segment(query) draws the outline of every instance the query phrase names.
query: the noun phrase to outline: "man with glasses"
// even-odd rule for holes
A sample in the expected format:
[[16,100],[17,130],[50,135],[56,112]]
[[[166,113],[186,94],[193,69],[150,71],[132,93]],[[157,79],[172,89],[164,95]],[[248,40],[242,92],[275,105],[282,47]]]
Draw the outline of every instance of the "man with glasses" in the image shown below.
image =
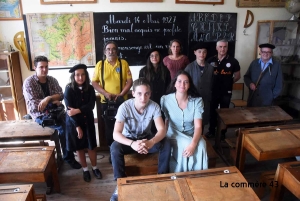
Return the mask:
[[[92,80],[92,84],[96,91],[100,92],[101,100],[101,109],[103,120],[104,118],[106,140],[109,147],[113,142],[113,130],[115,122],[114,115],[107,115],[111,109],[116,111],[117,107],[125,100],[127,99],[127,94],[131,87],[133,82],[130,69],[128,63],[124,60],[118,58],[118,45],[113,41],[107,41],[105,44],[103,49],[104,59],[100,61],[96,64]],[[109,159],[111,163],[111,159],[109,158]]]
[[[214,67],[214,79],[210,109],[210,118],[209,125],[210,123],[209,132],[204,135],[208,138],[211,138],[215,136],[216,129],[217,123],[217,114],[216,110],[220,105],[220,108],[229,108],[230,103],[232,94],[232,89],[233,83],[237,82],[240,78],[240,66],[238,61],[234,57],[227,55],[228,49],[228,41],[224,39],[217,41],[216,48],[218,54],[208,59],[207,62]],[[222,130],[221,135],[221,139],[224,141],[225,137],[226,130]]]
[[282,89],[283,80],[282,79],[282,72],[280,62],[276,61],[272,56],[275,46],[267,43],[259,45],[261,58],[253,60],[244,76],[244,83],[248,86],[249,90],[249,95],[247,103],[248,107],[257,107],[268,106],[272,105],[275,98],[279,96]]

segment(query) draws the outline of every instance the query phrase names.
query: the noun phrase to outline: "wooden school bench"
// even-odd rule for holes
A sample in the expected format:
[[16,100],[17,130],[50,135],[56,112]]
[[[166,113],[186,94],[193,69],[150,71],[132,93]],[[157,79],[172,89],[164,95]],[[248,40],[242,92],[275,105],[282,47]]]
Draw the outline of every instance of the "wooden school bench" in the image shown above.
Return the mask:
[[[223,153],[221,145],[221,130],[228,128],[241,128],[245,127],[264,126],[283,124],[287,121],[294,119],[284,111],[278,106],[270,106],[268,107],[257,107],[225,108],[217,109],[218,118],[218,122],[217,131],[215,139],[215,149],[220,152]],[[239,155],[240,149],[241,139],[238,135],[237,144],[240,146],[236,147],[237,152],[236,160],[234,165],[238,166]]]
[[[129,154],[124,156],[125,164],[125,171],[128,177],[129,176],[135,176],[150,175],[157,174],[158,168],[158,153],[149,154],[145,155],[136,153],[132,154]],[[215,151],[214,150],[210,142],[204,137],[206,141],[207,152],[208,158],[208,168],[215,168],[216,164],[216,161],[219,157]]]
[[233,167],[226,167],[197,171],[186,172],[154,175],[120,178],[117,180],[118,186],[118,201],[131,201],[150,200],[209,200],[232,201],[249,200],[254,201],[259,199],[251,187],[241,187],[248,184],[246,180],[236,167],[232,166]]
[[35,192],[32,184],[18,184],[16,185],[1,185],[0,188],[0,200],[3,201],[46,201],[46,197],[45,194],[36,194]]
[[300,161],[296,161],[294,162],[282,163],[278,164],[277,170],[276,172],[274,181],[277,182],[277,187],[273,187],[272,191],[270,200],[273,201],[282,200],[283,192],[284,187],[290,191],[292,193],[299,199],[300,199]]
[[60,191],[60,186],[58,177],[57,168],[55,161],[54,152],[54,147],[50,146],[42,146],[38,147],[27,147],[5,148],[0,148],[0,183],[24,183],[43,182],[47,183],[47,193],[51,193],[52,187],[58,194]]
[[[0,121],[0,129],[1,133],[0,138],[0,147],[24,146],[28,146],[27,145],[23,143],[19,144],[4,144],[8,142],[23,141],[40,141],[40,143],[35,145],[39,145],[42,146],[46,145],[43,141],[48,140],[54,141],[57,155],[57,164],[59,168],[63,161],[59,140],[58,133],[55,129],[53,129],[48,127],[44,127],[44,128],[32,120],[18,120],[16,121]],[[31,145],[33,144],[28,144]]]
[[240,155],[239,166],[239,170],[242,172],[244,168],[246,149],[258,161],[286,158],[292,157],[300,155],[300,124],[292,124],[290,125],[274,126],[270,127],[250,129],[245,129],[241,131],[242,135],[241,151]]

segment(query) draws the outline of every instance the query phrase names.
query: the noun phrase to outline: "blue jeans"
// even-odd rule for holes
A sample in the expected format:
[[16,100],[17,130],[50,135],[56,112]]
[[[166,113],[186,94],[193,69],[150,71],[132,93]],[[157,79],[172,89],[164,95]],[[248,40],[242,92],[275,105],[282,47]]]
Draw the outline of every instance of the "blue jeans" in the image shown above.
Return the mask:
[[[63,153],[63,157],[64,161],[65,161],[69,163],[74,161],[75,159],[74,153],[72,151],[68,151],[66,148],[66,144],[65,127],[65,117],[63,114],[63,117],[61,119],[61,125],[57,125],[49,126],[46,127],[52,128],[58,131],[59,135],[58,134],[60,142],[62,151]],[[38,118],[37,117],[35,121],[40,125],[42,124],[42,119]]]
[[[125,170],[125,166],[124,155],[132,153],[138,153],[129,146],[118,143],[120,142],[114,141],[111,146],[110,149],[111,153],[111,157],[114,173],[114,178],[116,181],[119,177],[120,178],[126,177]],[[158,174],[164,174],[169,172],[169,166],[171,147],[169,140],[165,137],[164,139],[157,143],[149,150],[147,151],[150,153],[154,153],[159,152],[158,167]]]

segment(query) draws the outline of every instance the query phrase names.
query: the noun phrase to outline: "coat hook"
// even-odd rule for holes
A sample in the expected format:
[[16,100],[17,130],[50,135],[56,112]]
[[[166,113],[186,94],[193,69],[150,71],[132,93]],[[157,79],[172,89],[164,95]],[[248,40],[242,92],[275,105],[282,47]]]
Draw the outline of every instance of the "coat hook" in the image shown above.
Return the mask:
[[70,6],[73,6],[71,3]]
[[245,35],[249,35],[247,34],[246,33],[246,29],[244,29],[243,34]]

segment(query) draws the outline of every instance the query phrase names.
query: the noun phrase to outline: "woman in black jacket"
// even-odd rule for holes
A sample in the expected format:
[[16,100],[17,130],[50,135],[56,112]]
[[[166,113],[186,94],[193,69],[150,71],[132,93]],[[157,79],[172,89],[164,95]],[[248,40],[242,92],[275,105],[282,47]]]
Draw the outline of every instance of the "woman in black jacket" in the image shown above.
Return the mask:
[[171,81],[171,77],[169,71],[163,63],[162,60],[161,56],[160,49],[155,48],[150,50],[149,50],[147,54],[146,55],[147,61],[146,66],[141,69],[139,73],[139,78],[143,77],[147,79],[150,83],[151,91],[152,91],[150,99],[160,105],[160,98],[164,95],[166,94],[167,87],[168,87]]

